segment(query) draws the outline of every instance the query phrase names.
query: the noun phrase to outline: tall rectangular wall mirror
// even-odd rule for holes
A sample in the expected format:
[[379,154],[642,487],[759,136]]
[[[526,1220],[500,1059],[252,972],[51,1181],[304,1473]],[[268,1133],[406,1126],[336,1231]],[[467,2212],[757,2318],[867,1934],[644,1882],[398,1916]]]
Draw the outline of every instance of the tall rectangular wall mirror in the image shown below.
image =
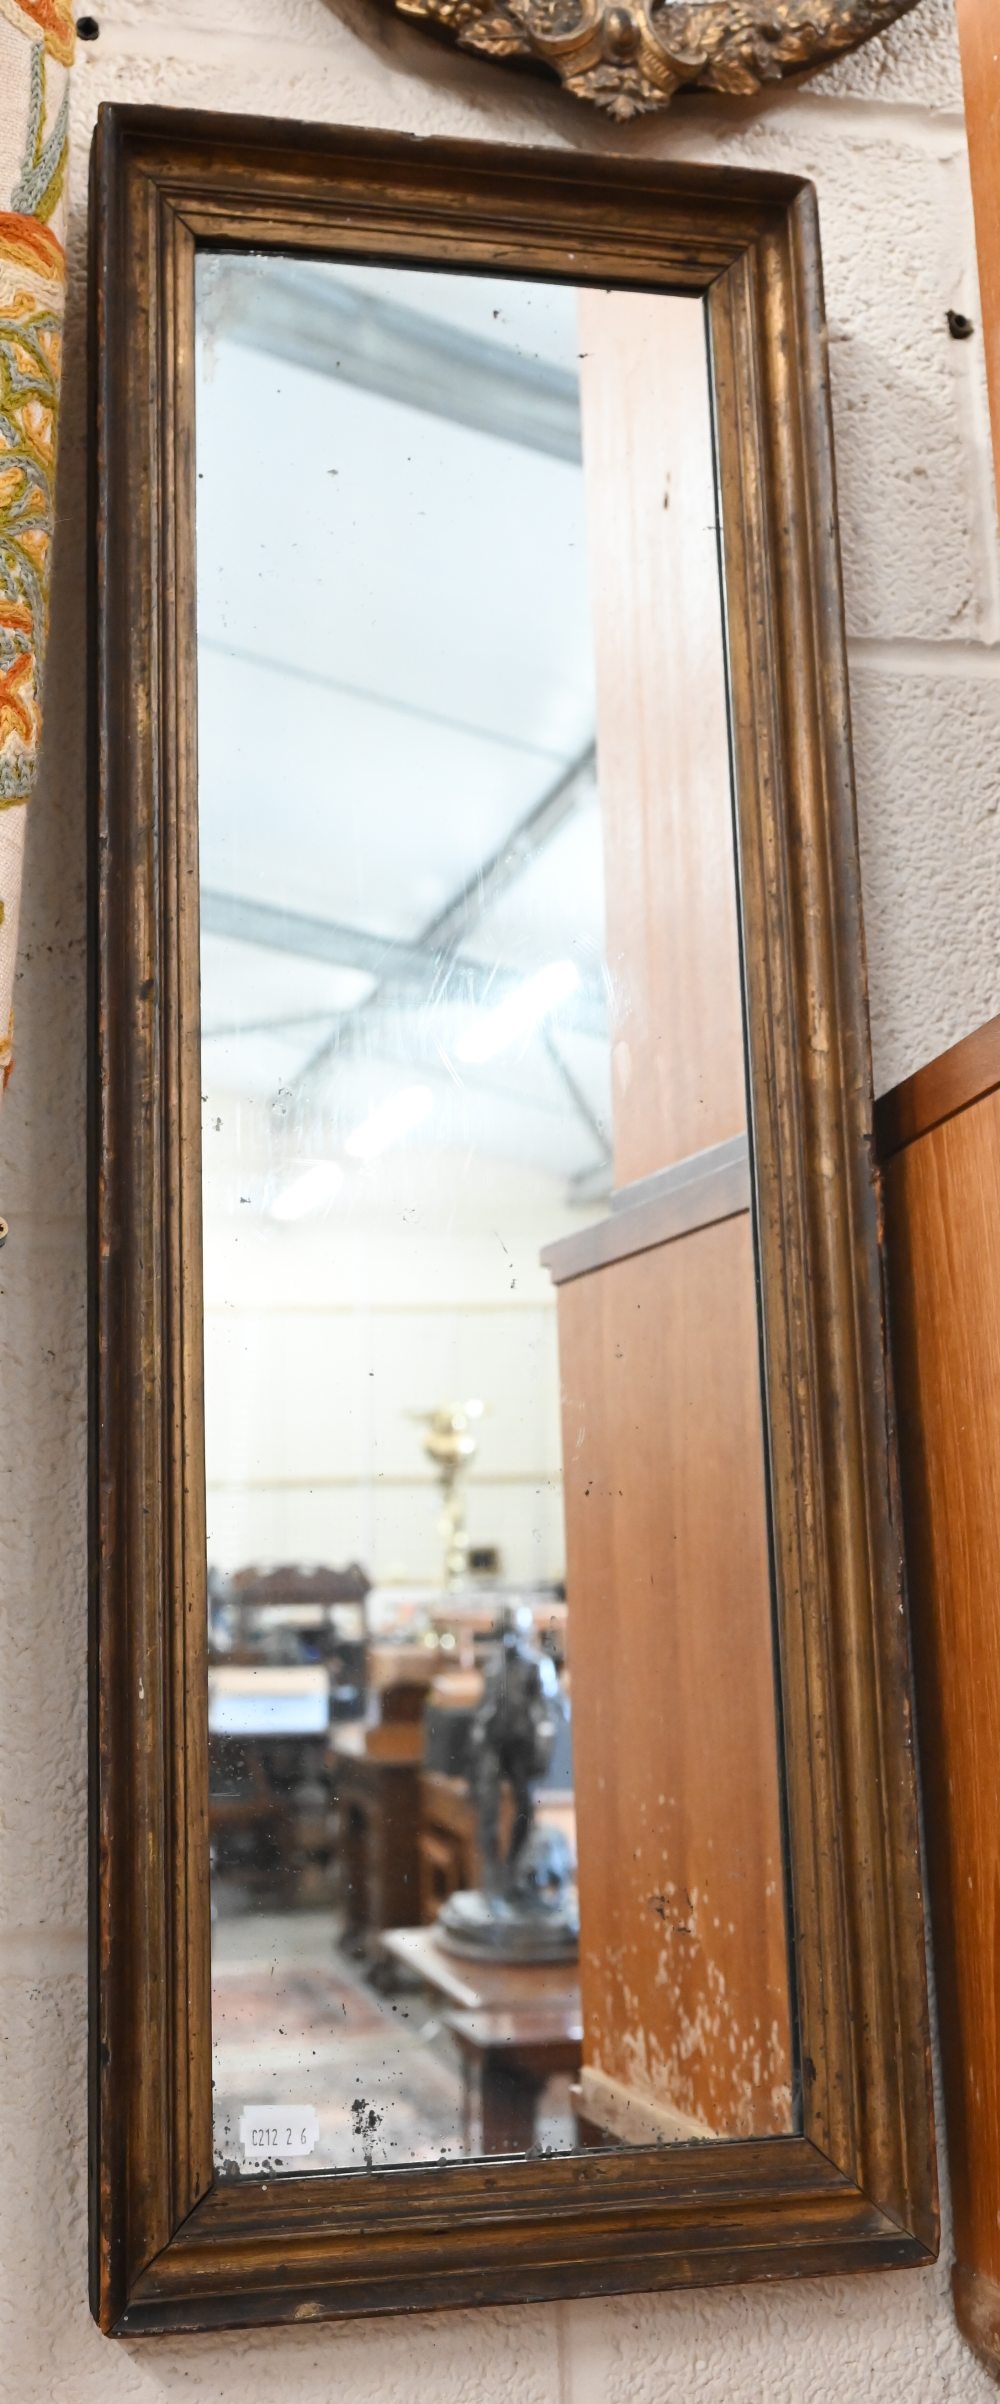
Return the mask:
[[108,110],[95,147],[96,573],[94,856],[93,2306],[106,2331],[123,2334],[928,2261],[937,2234],[908,1663],[869,1122],[867,1030],[818,251],[812,193],[792,180],[594,163],[346,133]]
[[[245,2097],[298,2097],[316,2109],[315,2168],[462,2157],[479,2138],[573,2153],[594,2130],[613,2143],[786,2132],[795,2126],[786,1904],[723,638],[704,312],[698,297],[214,252],[198,268],[196,393],[202,1124],[216,2158],[239,2169]],[[679,626],[670,667],[656,657],[663,619]]]

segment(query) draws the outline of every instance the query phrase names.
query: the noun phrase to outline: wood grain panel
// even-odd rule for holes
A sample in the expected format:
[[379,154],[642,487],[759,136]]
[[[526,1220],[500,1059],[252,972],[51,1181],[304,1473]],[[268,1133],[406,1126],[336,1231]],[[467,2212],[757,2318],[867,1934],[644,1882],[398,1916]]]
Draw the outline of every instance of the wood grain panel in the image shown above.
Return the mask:
[[576,1279],[559,1289],[568,1547],[569,1638],[574,1700],[585,2066],[628,2091],[637,2106],[666,2107],[721,2135],[759,2135],[790,2130],[790,2039],[778,1763],[751,1221],[746,1213]]
[[887,1170],[894,1355],[902,1445],[910,1589],[917,1657],[919,1718],[953,2198],[957,2305],[966,2334],[1000,2375],[1000,1092],[994,1090],[896,1155]]
[[605,843],[608,963],[612,978],[614,1151],[616,1184],[628,1183],[743,1130],[746,1114],[729,747],[704,310],[689,299],[616,291],[579,295],[581,401],[597,699],[598,769]]
[[962,66],[986,354],[993,429],[994,465],[1000,492],[1000,18],[995,0],[956,0]]

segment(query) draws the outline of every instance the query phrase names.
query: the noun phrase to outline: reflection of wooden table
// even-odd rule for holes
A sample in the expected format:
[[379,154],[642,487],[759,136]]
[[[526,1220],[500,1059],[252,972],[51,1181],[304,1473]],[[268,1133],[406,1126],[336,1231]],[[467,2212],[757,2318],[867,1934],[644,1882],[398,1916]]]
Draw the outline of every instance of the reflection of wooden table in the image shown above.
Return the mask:
[[[348,1723],[334,1729],[329,1758],[337,1825],[337,1861],[345,1918],[345,1934],[363,1944],[377,1940],[385,1929],[419,1919],[417,1844],[420,1759],[368,1752],[364,1725]],[[420,1742],[420,1731],[403,1725],[398,1732],[400,1748]]]
[[550,2077],[561,2074],[577,2076],[581,2063],[582,2027],[578,2003],[558,2009],[517,2005],[505,2010],[457,2011],[446,2014],[445,2024],[458,2045],[462,2061],[464,2089],[463,2125],[466,2152],[471,2152],[471,2111],[473,2076],[478,2071],[481,2145],[485,2154],[529,2152],[536,2140],[536,2107]]
[[547,2079],[563,2070],[576,2072],[580,2058],[580,2004],[576,1964],[535,1965],[482,1962],[446,1951],[431,1928],[394,1928],[382,1934],[381,1949],[387,1960],[408,1971],[453,2008],[445,2022],[460,2048],[465,2086],[467,2142],[471,2073],[479,2069],[483,2149],[488,2152],[527,2151],[535,2142],[535,2111]]

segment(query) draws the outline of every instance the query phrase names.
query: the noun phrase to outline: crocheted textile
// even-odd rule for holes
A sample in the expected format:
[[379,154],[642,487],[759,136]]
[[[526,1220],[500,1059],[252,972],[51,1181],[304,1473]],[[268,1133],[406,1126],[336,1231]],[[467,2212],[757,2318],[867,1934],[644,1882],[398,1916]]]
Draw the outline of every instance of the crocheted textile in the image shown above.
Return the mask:
[[34,779],[41,728],[42,669],[47,622],[65,265],[63,246],[69,81],[75,29],[68,0],[0,0],[0,1070],[4,1084],[11,1065],[12,1002],[26,804]]

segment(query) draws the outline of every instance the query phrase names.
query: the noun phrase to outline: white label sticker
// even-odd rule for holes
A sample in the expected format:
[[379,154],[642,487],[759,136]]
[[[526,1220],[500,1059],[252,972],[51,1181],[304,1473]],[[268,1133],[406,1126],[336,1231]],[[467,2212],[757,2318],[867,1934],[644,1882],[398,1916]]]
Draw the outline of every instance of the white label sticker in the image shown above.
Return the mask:
[[272,2104],[245,2105],[240,2116],[240,2144],[245,2160],[283,2160],[307,2156],[315,2147],[320,2135],[317,2113],[312,2107]]

